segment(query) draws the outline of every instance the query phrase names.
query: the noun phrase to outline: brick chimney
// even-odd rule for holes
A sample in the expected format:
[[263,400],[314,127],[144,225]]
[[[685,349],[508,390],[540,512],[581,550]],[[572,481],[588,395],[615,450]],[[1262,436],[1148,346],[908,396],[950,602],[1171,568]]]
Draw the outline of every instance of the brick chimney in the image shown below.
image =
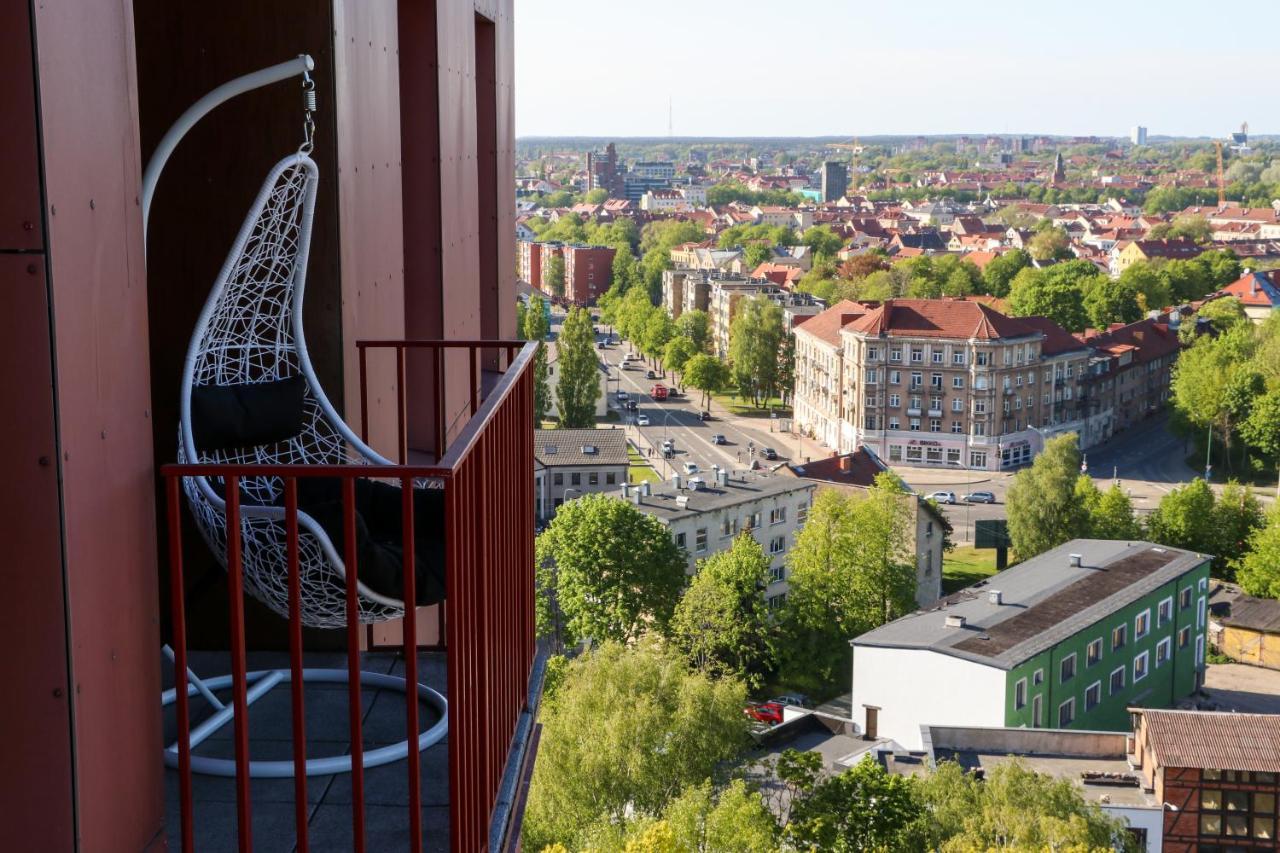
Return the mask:
[[843,473],[850,473],[853,468],[853,454],[852,453],[839,456],[839,470]]

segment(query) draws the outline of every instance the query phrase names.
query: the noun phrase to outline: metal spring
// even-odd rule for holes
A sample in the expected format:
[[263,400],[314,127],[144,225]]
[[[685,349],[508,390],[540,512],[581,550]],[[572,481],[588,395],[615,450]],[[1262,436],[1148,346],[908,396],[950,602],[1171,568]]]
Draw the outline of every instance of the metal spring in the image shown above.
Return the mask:
[[317,109],[317,96],[314,88],[309,88],[304,90],[304,109],[309,112],[315,112]]

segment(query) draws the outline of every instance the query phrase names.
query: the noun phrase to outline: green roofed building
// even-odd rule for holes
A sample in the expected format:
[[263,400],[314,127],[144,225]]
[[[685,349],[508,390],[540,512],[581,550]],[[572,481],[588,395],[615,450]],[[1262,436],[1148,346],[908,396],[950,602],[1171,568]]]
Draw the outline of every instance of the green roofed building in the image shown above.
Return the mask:
[[1128,707],[1170,708],[1202,685],[1210,556],[1144,542],[1075,540],[945,598],[929,607],[854,638],[852,699],[855,716],[871,706],[880,737],[889,737],[908,749],[923,749],[921,726],[1039,727],[1121,731],[1130,728]]

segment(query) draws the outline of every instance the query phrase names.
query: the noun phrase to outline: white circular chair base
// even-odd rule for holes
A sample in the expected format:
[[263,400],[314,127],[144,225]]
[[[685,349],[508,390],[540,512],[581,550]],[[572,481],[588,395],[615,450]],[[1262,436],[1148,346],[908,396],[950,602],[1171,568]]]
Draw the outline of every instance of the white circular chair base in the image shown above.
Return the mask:
[[[192,772],[233,778],[236,774],[236,764],[234,760],[195,755],[194,748],[213,732],[231,720],[232,705],[228,705],[192,731],[204,729],[199,739],[193,742],[190,764]],[[447,735],[447,700],[440,693],[421,683],[417,683],[417,696],[441,715],[438,721],[418,737],[419,752],[425,751]],[[408,756],[408,740],[363,752],[362,766],[366,768],[379,766],[403,759]],[[351,755],[312,758],[307,760],[305,774],[309,776],[348,773],[352,770]],[[255,670],[245,675],[250,693],[256,685],[260,689],[255,699],[276,685],[291,681],[290,669]],[[249,777],[254,778],[292,778],[294,774],[294,761],[249,761]],[[397,676],[361,671],[359,680],[363,686],[407,693],[407,680]],[[349,672],[344,669],[307,668],[303,670],[304,683],[349,683]],[[232,687],[233,679],[231,674],[200,680],[210,691]],[[163,750],[165,765],[176,770],[180,764],[176,743]],[[167,706],[176,702],[176,687],[162,693],[162,705]],[[188,696],[199,696],[199,688],[188,681]]]

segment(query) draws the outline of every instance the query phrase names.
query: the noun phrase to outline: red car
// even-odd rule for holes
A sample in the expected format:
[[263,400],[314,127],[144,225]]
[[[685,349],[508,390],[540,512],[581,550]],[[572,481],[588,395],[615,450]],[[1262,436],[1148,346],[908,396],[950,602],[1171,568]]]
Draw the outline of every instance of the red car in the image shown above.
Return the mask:
[[783,706],[775,702],[766,702],[756,703],[748,703],[743,712],[752,720],[770,725],[777,725],[783,722]]

